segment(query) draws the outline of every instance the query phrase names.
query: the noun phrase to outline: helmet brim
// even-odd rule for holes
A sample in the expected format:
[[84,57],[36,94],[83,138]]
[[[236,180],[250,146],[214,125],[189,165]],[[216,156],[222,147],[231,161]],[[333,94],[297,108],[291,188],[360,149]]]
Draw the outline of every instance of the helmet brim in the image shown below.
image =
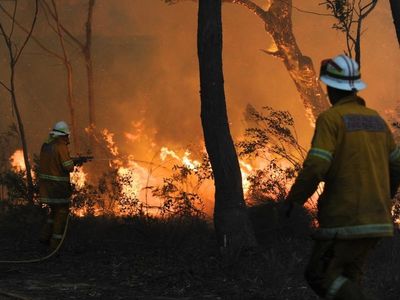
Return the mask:
[[54,130],[50,131],[50,134],[54,136],[66,136],[70,134],[68,133],[63,133],[59,131],[52,131]]
[[358,91],[365,89],[367,86],[365,82],[360,79],[353,81],[353,84],[350,84],[349,81],[345,81],[343,80],[330,77],[327,75],[322,75],[324,76],[320,76],[320,80],[327,85],[334,88],[347,91],[351,91],[355,89]]

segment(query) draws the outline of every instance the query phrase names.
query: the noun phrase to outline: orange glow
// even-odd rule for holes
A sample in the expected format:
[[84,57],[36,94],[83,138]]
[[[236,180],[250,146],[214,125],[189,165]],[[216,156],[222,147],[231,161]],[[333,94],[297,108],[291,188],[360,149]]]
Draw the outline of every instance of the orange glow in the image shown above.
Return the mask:
[[86,183],[87,179],[86,180],[87,174],[83,171],[83,167],[81,166],[77,167],[75,167],[73,172],[70,175],[71,183],[75,185],[75,187],[78,191],[84,188],[84,187]]
[[253,171],[253,167],[248,163],[245,162],[241,160],[239,160],[240,167],[242,176],[242,183],[244,195],[246,195],[250,187],[250,182],[248,181],[248,177],[251,173]]
[[24,160],[23,151],[21,150],[16,150],[10,158],[9,160],[14,171],[19,172],[23,172],[27,169],[26,168]]

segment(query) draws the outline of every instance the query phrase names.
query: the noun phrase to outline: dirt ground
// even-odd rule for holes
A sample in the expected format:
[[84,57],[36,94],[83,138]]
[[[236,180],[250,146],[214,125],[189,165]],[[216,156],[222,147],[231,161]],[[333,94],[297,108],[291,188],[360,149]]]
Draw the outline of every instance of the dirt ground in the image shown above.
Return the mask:
[[[214,238],[212,227],[207,222],[200,220],[157,220],[102,218],[72,218],[67,236],[59,255],[44,262],[31,264],[0,264],[0,299],[293,299],[318,299],[309,288],[303,278],[303,272],[312,243],[308,231],[297,224],[274,227],[262,226],[256,222],[256,232],[261,244],[259,249],[242,257],[234,266],[227,266],[221,263]],[[0,215],[0,260],[22,260],[45,256],[47,249],[38,242],[41,212],[37,209],[29,210],[20,209]],[[365,288],[379,299],[389,300],[400,299],[400,235],[396,234],[394,239],[383,241],[372,255],[366,274]]]

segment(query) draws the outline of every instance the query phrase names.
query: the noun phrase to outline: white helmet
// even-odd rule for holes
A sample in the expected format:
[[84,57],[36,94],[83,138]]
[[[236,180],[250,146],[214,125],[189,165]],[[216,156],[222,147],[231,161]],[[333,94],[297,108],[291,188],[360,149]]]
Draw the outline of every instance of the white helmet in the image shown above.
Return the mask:
[[68,127],[67,123],[63,121],[60,121],[56,123],[53,128],[51,132],[50,130],[50,134],[56,136],[62,136],[69,135],[70,133],[69,127]]
[[337,89],[349,91],[358,91],[362,90],[366,88],[366,84],[361,79],[361,75],[359,71],[359,66],[357,62],[347,56],[342,54],[331,59],[324,60],[321,62],[320,75],[320,80],[329,86]]

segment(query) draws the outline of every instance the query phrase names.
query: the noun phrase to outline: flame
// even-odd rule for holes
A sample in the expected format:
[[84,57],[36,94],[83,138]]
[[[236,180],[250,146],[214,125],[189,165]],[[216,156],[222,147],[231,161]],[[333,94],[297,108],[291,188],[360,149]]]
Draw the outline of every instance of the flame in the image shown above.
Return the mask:
[[[396,228],[400,228],[400,218],[395,218],[393,222],[394,222]],[[393,205],[391,211],[391,215],[394,216],[395,216],[396,212],[396,205]]]
[[102,135],[106,143],[106,145],[110,152],[113,156],[117,156],[119,153],[118,148],[113,140],[114,134],[108,131],[108,129],[104,129],[102,132]]
[[77,167],[75,167],[73,172],[71,173],[70,177],[71,183],[75,185],[75,187],[78,191],[84,188],[87,180],[87,174],[83,171],[83,167],[81,166]]
[[198,161],[196,160],[192,160],[188,157],[192,154],[189,150],[185,150],[183,157],[181,157],[174,152],[175,151],[170,150],[166,147],[162,147],[160,151],[160,160],[165,161],[168,156],[170,156],[175,159],[182,163],[185,167],[191,170],[195,170],[199,168],[202,164]]
[[15,151],[9,159],[12,167],[14,171],[19,172],[25,172],[26,168],[24,159],[23,152],[23,151],[19,149]]
[[[135,208],[142,207],[147,212],[152,211],[156,215],[160,213],[159,209],[162,204],[161,200],[152,195],[149,187],[153,187],[163,183],[163,178],[171,176],[171,170],[174,165],[181,165],[192,171],[200,170],[202,163],[192,157],[191,151],[187,149],[182,152],[173,150],[166,146],[161,146],[158,155],[154,156],[150,162],[135,160],[132,155],[127,157],[121,156],[119,149],[114,140],[114,134],[107,129],[101,131],[102,138],[109,155],[109,167],[116,171],[113,176],[118,176],[114,179],[118,186],[118,191],[120,195],[116,201],[113,197],[110,199],[102,199],[108,195],[98,195],[104,203],[102,206],[97,204],[91,208],[90,212],[95,215],[111,214],[117,216],[126,216],[135,212]],[[184,188],[195,188],[195,192],[203,199],[207,209],[211,213],[214,186],[211,180],[207,180],[201,183],[201,188],[197,180],[195,172],[188,177]],[[239,159],[239,164],[242,176],[242,185],[245,196],[249,194],[250,184],[249,178],[256,169],[267,168],[269,164],[268,160],[262,159],[258,159],[250,161]],[[81,167],[70,176],[78,191],[84,187],[86,183],[86,174]],[[134,141],[144,136],[136,136],[136,134],[140,135],[141,121],[134,126],[138,129],[136,133],[131,135],[127,133],[123,133],[128,140]],[[77,216],[84,216],[89,212],[85,207],[74,212]],[[275,178],[279,179],[282,174],[278,170],[277,174],[270,173],[271,178]],[[289,190],[291,186],[291,182],[285,182],[285,189]],[[282,162],[281,166],[282,170],[290,166]]]
[[263,10],[268,11],[270,9],[271,5],[272,4],[270,0],[263,0],[266,1],[262,4],[261,5],[262,9],[265,9]]
[[248,178],[250,174],[253,170],[253,168],[250,164],[243,161],[244,160],[239,160],[239,163],[241,171],[242,177],[242,181],[243,191],[245,195],[247,194],[250,187],[250,183],[248,180]]

